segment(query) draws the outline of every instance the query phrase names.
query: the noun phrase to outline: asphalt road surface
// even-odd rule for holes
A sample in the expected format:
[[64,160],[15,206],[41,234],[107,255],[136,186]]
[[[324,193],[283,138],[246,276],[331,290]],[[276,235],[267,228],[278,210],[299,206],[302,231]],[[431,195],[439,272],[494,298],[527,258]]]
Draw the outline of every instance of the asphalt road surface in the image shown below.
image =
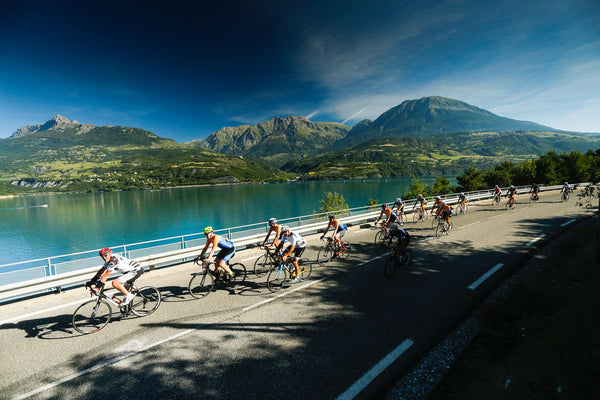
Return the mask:
[[[334,260],[325,266],[315,264],[310,279],[273,294],[266,288],[266,277],[257,278],[250,274],[245,282],[234,289],[219,288],[204,299],[194,299],[187,291],[187,282],[198,267],[190,263],[149,272],[139,279],[138,286],[153,285],[159,288],[164,301],[155,313],[146,317],[115,317],[102,331],[86,335],[78,334],[71,326],[71,316],[78,305],[90,297],[82,288],[0,306],[0,398],[69,399],[189,399],[324,399],[377,398],[414,365],[417,359],[471,314],[475,307],[505,279],[524,264],[545,242],[590,214],[575,205],[574,199],[561,204],[558,192],[543,193],[538,203],[529,205],[525,196],[519,196],[515,209],[509,211],[488,201],[471,204],[466,215],[453,217],[454,228],[450,235],[434,238],[431,222],[408,223],[405,228],[411,233],[414,258],[409,271],[398,270],[392,279],[385,279],[382,268],[387,256],[374,247],[375,230],[358,226],[351,227],[345,238],[352,246],[348,260]],[[242,261],[250,271],[261,250],[239,251],[233,261]],[[309,244],[304,255],[314,261],[322,244],[315,235],[307,237]]]

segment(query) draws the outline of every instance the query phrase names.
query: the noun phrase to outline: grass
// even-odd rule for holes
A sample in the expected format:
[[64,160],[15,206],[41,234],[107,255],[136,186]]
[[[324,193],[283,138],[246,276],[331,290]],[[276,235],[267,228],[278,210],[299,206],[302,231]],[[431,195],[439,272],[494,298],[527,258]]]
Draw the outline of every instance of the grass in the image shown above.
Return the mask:
[[541,273],[533,279],[521,284],[514,294],[503,304],[489,305],[482,312],[482,329],[430,397],[431,400],[470,399],[585,399],[600,398],[600,265],[597,254],[600,224],[597,216],[592,223],[585,223],[573,229],[549,255]]

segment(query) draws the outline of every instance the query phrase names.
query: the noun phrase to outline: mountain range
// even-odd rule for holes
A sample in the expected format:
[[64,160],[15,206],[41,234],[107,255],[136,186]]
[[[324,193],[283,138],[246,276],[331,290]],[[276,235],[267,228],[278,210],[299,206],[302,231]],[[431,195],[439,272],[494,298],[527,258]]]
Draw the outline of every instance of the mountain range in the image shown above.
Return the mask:
[[469,166],[483,167],[507,160],[523,160],[551,150],[559,151],[586,150],[600,147],[600,137],[561,131],[532,122],[509,119],[457,100],[434,96],[405,102],[387,111],[373,121],[365,119],[353,127],[331,122],[314,122],[302,117],[275,118],[257,124],[222,128],[204,139],[182,144],[158,136],[146,130],[119,126],[97,126],[80,123],[59,115],[43,124],[26,126],[17,130],[8,138],[0,140],[0,181],[15,186],[54,187],[63,190],[105,190],[147,188],[180,185],[250,181],[280,180],[295,177],[306,179],[327,179],[392,176],[461,174]]

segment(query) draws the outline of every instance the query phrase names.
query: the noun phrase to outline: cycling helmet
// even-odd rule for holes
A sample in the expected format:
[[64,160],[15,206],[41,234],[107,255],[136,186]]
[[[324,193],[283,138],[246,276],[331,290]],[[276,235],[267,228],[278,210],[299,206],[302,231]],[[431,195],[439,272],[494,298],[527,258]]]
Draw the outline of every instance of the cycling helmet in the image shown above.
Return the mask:
[[335,215],[331,214],[329,216],[328,214],[328,219],[331,220],[335,218]]
[[495,185],[495,188],[499,188],[499,186],[497,185]]
[[270,218],[268,221],[268,225],[271,226],[276,224],[277,222],[276,218]]
[[514,185],[512,185],[511,184],[510,189],[514,189]]
[[568,182],[565,181],[564,184],[566,187],[568,184]]
[[418,198],[423,198],[423,195],[421,194],[419,194]]
[[399,227],[396,223],[392,223],[389,228],[390,231],[394,231],[398,229]]
[[212,226],[209,226],[205,227],[203,231],[205,233],[203,234],[208,234],[212,232],[213,232],[213,230]]
[[285,225],[283,225],[281,226],[281,230],[282,234],[284,232],[286,232],[290,230],[289,226]]
[[402,202],[401,198],[397,198],[396,201],[397,204],[402,204]]
[[435,199],[437,200],[441,200],[441,197],[440,196],[436,196]]
[[112,254],[112,250],[111,249],[107,247],[108,248],[104,248],[99,251],[99,254],[103,259],[106,254]]
[[460,196],[465,196],[463,192],[462,193],[461,191]]
[[381,207],[382,209],[386,209],[387,207],[387,203],[386,205],[385,203],[381,205]]

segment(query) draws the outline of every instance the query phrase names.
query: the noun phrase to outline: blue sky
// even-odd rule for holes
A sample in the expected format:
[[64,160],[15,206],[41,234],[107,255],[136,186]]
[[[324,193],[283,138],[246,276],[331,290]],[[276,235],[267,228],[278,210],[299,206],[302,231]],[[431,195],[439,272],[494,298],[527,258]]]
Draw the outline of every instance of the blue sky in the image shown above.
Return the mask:
[[23,125],[42,123],[59,114],[86,124],[135,126],[181,142],[203,138],[222,127],[257,123],[279,116],[303,116],[315,121],[335,121],[353,125],[365,118],[375,119],[384,111],[407,100],[436,95],[457,99],[506,117],[536,122],[559,129],[584,132],[600,132],[600,1],[481,0],[415,1],[293,1],[283,0],[225,1],[218,5],[202,1],[21,1],[0,0],[0,137],[7,137]]

